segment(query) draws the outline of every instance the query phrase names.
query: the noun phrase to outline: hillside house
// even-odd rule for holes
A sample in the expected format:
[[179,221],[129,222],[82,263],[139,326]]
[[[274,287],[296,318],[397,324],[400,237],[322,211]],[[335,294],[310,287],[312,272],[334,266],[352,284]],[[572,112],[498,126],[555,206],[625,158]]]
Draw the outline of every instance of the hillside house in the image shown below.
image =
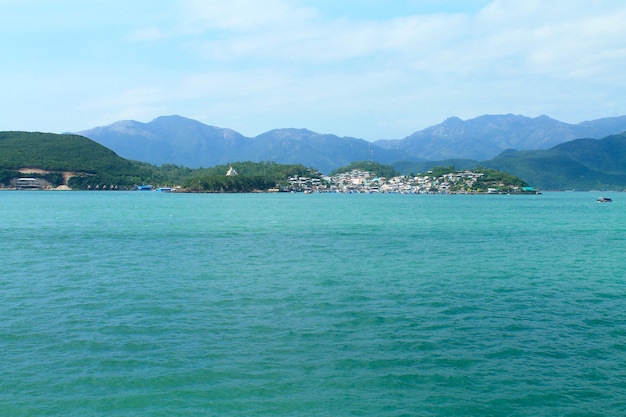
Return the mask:
[[38,178],[26,177],[28,178],[16,178],[12,181],[15,189],[39,189],[43,188],[44,184],[42,180]]

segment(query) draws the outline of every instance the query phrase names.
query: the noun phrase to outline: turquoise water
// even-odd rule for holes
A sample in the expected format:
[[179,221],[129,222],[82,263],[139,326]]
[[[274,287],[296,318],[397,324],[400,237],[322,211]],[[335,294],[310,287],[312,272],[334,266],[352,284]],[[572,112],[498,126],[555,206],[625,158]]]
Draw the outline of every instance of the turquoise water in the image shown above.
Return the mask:
[[548,193],[538,196],[490,196],[287,194],[212,195],[127,192],[1,192],[0,197],[0,300],[0,416],[617,416],[626,414],[626,194],[613,194],[613,203],[598,204],[594,193]]

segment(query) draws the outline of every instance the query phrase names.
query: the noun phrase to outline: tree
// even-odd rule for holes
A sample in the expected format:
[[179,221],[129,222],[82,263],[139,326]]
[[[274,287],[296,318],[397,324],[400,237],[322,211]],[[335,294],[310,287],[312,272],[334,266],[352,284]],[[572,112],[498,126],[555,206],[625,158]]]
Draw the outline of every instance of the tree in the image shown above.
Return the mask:
[[331,176],[339,174],[356,170],[361,171],[368,172],[375,176],[382,177],[390,178],[401,175],[390,165],[384,165],[376,162],[362,161],[360,162],[353,162],[347,166],[339,168],[331,172]]

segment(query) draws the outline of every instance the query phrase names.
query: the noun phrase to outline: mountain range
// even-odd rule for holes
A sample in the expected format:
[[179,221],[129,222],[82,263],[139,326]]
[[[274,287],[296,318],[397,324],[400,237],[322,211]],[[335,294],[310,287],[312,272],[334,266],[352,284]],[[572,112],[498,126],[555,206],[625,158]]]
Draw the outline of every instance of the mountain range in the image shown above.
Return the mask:
[[[158,181],[169,184],[178,184],[195,173],[193,169],[166,161],[160,167],[144,162],[124,159],[107,147],[83,136],[70,134],[61,135],[14,131],[10,132],[0,132],[0,183],[5,185],[21,173],[17,171],[45,173],[44,179],[54,185],[60,184],[72,175],[73,187],[84,188],[90,184],[112,184],[127,186],[147,181]],[[425,172],[437,166],[458,169],[491,168],[513,175],[538,188],[545,190],[577,189],[581,190],[598,189],[626,190],[626,131],[599,139],[586,138],[567,141],[546,149],[524,150],[506,150],[493,158],[481,161],[460,158],[436,161],[401,161],[390,164],[395,171],[405,174]],[[255,162],[243,162],[235,156],[228,164],[221,164],[210,168],[223,176],[231,163],[238,166]],[[320,139],[313,132],[301,130],[301,149],[308,145],[307,138],[311,138],[319,145]],[[344,149],[346,141],[326,134],[325,140],[340,151]],[[289,134],[282,144],[287,148],[293,143],[291,130],[282,131]],[[149,146],[140,149],[145,156],[154,150]],[[327,160],[336,163],[331,153],[326,153]],[[253,139],[233,136],[244,143]],[[196,126],[202,130],[209,128],[196,121]],[[350,142],[364,149],[357,138]],[[263,161],[268,166],[279,165],[274,161]],[[346,152],[342,157],[349,158],[356,153]],[[295,164],[303,169],[308,170],[304,164]],[[161,122],[175,119],[162,117]],[[298,158],[298,152],[293,152],[291,157]],[[276,135],[277,131],[270,131],[269,136]],[[355,164],[346,164],[344,168]],[[222,134],[229,132],[222,129]]]
[[133,121],[123,121],[77,133],[95,141],[111,149],[124,158],[157,164],[175,164],[193,168],[208,167],[238,161],[270,161],[286,164],[302,164],[326,172],[354,161],[369,160],[376,147],[376,161],[390,164],[397,160],[406,158],[404,152],[379,148],[362,139],[315,133],[306,129],[278,129],[267,132],[253,138],[246,137],[231,129],[209,126],[197,121],[179,116],[162,116],[148,123]]
[[383,148],[401,150],[409,155],[427,160],[462,159],[486,160],[492,158],[509,149],[526,150],[548,149],[561,143],[580,138],[602,138],[609,135],[626,131],[626,116],[599,119],[575,124],[567,124],[544,115],[534,118],[517,115],[509,114],[505,115],[486,115],[464,121],[455,117],[450,118],[439,124],[414,133],[404,139],[375,141],[375,144]]
[[626,189],[626,132],[616,135],[611,135],[600,140],[592,139],[579,139],[563,143],[546,150],[505,151],[491,160],[482,162],[483,166],[500,170],[522,178],[527,182],[545,190],[577,189],[582,190],[599,189]]
[[116,122],[110,125],[77,132],[111,149],[124,158],[157,164],[175,164],[192,168],[209,167],[236,161],[273,161],[278,163],[307,165],[326,173],[355,161],[370,160],[385,164],[410,163],[456,159],[483,161],[494,157],[506,150],[542,150],[574,139],[585,138],[601,138],[626,131],[626,116],[599,119],[571,125],[543,115],[535,118],[518,115],[486,115],[464,121],[455,117],[447,119],[442,123],[416,132],[402,139],[380,140],[372,142],[357,138],[318,133],[305,129],[283,128],[269,131],[255,137],[247,137],[232,129],[206,125],[198,121],[179,116],[161,116],[148,123],[129,120]]

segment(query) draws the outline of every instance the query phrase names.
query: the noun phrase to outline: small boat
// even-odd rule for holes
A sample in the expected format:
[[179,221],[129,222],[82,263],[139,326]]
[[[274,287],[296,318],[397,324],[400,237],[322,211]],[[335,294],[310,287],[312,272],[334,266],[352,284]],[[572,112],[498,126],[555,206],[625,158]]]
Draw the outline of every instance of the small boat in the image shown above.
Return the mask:
[[150,185],[141,185],[137,187],[138,192],[139,191],[150,191],[152,190],[152,186]]
[[161,187],[156,189],[157,192],[162,192],[167,193],[171,192],[171,188],[169,187]]
[[597,202],[612,202],[612,199],[608,197],[599,197],[597,200]]

